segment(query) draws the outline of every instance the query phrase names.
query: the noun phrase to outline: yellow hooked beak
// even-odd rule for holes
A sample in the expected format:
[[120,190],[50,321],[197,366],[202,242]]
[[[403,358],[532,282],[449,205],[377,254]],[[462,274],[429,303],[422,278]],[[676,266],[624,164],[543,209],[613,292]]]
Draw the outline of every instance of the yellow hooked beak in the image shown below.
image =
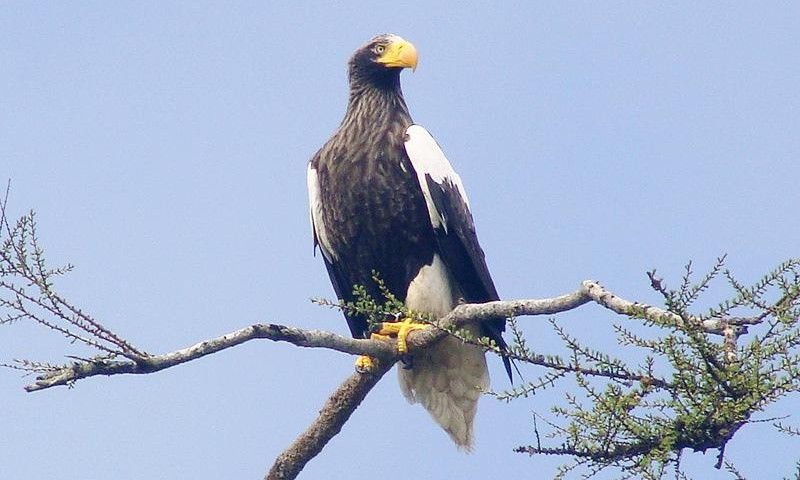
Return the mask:
[[388,67],[409,68],[413,71],[416,69],[418,58],[416,49],[413,44],[399,37],[395,37],[395,39],[386,45],[385,50],[382,54],[376,61]]

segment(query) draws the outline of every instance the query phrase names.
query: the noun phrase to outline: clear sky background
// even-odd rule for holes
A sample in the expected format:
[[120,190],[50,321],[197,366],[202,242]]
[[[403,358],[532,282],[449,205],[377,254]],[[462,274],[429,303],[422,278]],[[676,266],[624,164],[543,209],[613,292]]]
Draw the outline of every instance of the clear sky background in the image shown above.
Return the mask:
[[[286,2],[4,2],[0,10],[0,181],[11,178],[10,216],[36,209],[49,261],[77,265],[57,286],[60,292],[137,346],[152,353],[163,353],[261,321],[348,332],[340,313],[311,305],[309,297],[333,296],[321,258],[312,256],[305,183],[306,162],[342,120],[347,97],[346,60],[355,48],[377,33],[395,32],[416,44],[420,68],[401,77],[413,118],[432,132],[466,183],[482,244],[502,298],[549,297],[574,290],[582,279],[593,278],[624,297],[657,304],[644,273],[655,266],[674,287],[689,259],[701,273],[726,252],[729,267],[744,282],[751,282],[783,260],[799,255],[800,3],[794,2],[537,2],[436,5],[432,2]],[[330,391],[352,372],[352,356],[257,341],[158,374],[89,379],[75,385],[27,395],[21,388],[33,380],[0,369],[0,476],[4,479],[257,479],[314,417]],[[550,478],[559,460],[512,454],[512,447],[535,442],[530,418],[563,400],[558,390],[506,405],[485,397],[478,411],[476,452],[461,455],[421,407],[406,405],[392,373],[380,383],[342,431],[304,471],[301,478]],[[746,426],[728,446],[728,456],[753,480],[789,476],[800,447],[764,423]],[[92,354],[41,327],[20,323],[0,328],[0,361],[15,358],[63,362],[66,355]],[[613,317],[589,304],[561,319],[566,329],[600,348],[619,350],[608,331]],[[544,318],[522,320],[537,353],[560,353]],[[713,470],[716,452],[685,456],[697,479],[730,478]],[[490,359],[495,389],[507,388],[499,358]],[[794,397],[760,418],[793,413],[800,404]],[[729,293],[722,287],[709,293],[706,306]]]

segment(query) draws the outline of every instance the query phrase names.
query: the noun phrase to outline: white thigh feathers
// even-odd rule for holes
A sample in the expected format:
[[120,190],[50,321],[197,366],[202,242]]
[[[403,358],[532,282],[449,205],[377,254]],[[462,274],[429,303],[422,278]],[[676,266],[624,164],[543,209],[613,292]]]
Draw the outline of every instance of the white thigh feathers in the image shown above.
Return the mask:
[[[410,403],[420,403],[446,432],[462,451],[471,451],[474,441],[473,425],[479,397],[489,386],[489,376],[484,352],[478,347],[466,344],[454,337],[447,337],[435,345],[414,355],[411,369],[397,368],[401,389]],[[431,265],[423,267],[409,286],[405,304],[412,310],[431,313],[438,318],[447,314],[457,302],[458,291],[453,284],[452,276],[439,255],[435,255]],[[476,336],[479,330],[476,326],[470,329]]]

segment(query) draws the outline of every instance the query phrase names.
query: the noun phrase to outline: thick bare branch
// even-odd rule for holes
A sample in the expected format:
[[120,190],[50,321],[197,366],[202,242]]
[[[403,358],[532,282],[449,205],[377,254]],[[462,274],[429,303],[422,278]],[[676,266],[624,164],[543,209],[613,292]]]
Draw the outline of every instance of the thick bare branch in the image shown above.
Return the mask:
[[[310,331],[276,324],[255,324],[216,338],[204,341],[189,347],[161,355],[142,355],[129,360],[118,360],[107,355],[69,365],[58,370],[43,372],[33,384],[27,386],[26,390],[30,392],[71,383],[81,379],[99,375],[134,374],[151,373],[175,366],[255,339],[267,339],[275,341],[285,341],[303,347],[326,348],[357,355],[367,355],[393,361],[397,355],[392,345],[378,341],[348,338],[330,332],[314,330]],[[570,294],[550,299],[503,301],[492,302],[484,304],[462,304],[439,322],[440,326],[457,328],[467,322],[500,316],[552,314],[571,309],[589,301],[579,290]],[[409,336],[410,351],[425,348],[445,336],[447,331],[441,329],[431,329]]]
[[[256,339],[267,339],[275,341],[285,341],[303,347],[326,348],[357,355],[367,355],[388,360],[396,359],[396,353],[391,345],[378,341],[348,338],[329,332],[314,330],[310,331],[276,324],[255,324],[216,338],[204,341],[192,346],[162,355],[140,355],[128,360],[118,360],[113,357],[103,356],[66,366],[58,370],[43,372],[33,384],[27,386],[26,390],[30,392],[61,385],[67,385],[77,380],[99,375],[132,374],[144,374],[162,370]],[[412,332],[408,339],[410,350],[423,349],[444,337],[447,329],[458,328],[466,323],[496,317],[550,315],[570,310],[592,301],[619,314],[627,315],[636,312],[654,321],[667,316],[680,325],[684,321],[679,316],[653,306],[624,299],[610,292],[594,281],[586,280],[575,292],[552,298],[487,302],[483,304],[461,304],[438,322],[442,328]],[[701,324],[709,333],[724,335],[731,332],[731,323],[722,319],[703,320]]]
[[395,362],[396,361],[380,361],[375,371],[368,373],[354,373],[338,387],[336,391],[329,397],[316,419],[294,442],[277,457],[265,480],[287,480],[296,478],[305,465],[321,451],[330,439],[338,433],[354,411],[361,403],[369,392],[387,372],[391,369]]
[[102,356],[69,365],[57,370],[43,372],[34,383],[24,388],[30,392],[62,385],[68,385],[78,380],[99,375],[134,374],[152,373],[212,354],[254,339],[267,339],[275,341],[284,341],[303,347],[326,348],[352,354],[366,354],[377,357],[390,358],[395,354],[393,347],[383,342],[345,337],[330,332],[314,330],[310,331],[276,324],[255,324],[216,338],[204,341],[189,347],[161,355],[142,356],[134,361],[117,359]]

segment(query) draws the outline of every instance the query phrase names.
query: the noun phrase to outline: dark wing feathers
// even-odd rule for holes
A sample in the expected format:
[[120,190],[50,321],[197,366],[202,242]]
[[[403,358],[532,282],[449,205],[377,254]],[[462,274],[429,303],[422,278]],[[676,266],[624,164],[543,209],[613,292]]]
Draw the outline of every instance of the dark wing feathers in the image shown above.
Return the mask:
[[472,216],[457,187],[451,179],[446,178],[439,184],[429,175],[425,175],[429,193],[435,207],[443,221],[443,225],[435,228],[436,235],[442,257],[451,272],[458,281],[464,300],[468,302],[485,302],[499,299],[485,261],[484,254],[478,242]]

